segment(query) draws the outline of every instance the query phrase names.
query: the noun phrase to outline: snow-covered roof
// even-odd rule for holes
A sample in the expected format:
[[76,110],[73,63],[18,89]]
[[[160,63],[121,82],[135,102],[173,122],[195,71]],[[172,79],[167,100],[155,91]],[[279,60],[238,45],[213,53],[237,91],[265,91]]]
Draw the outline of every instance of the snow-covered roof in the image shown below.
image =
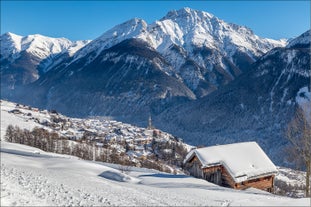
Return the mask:
[[276,167],[265,153],[256,142],[242,142],[244,143],[239,143],[223,145],[220,145],[202,148],[192,150],[185,158],[184,162],[186,162],[196,155],[202,164],[202,168],[218,165],[223,165],[233,178],[236,182],[240,182],[254,178],[262,175],[266,175],[273,174],[277,172],[277,168]]

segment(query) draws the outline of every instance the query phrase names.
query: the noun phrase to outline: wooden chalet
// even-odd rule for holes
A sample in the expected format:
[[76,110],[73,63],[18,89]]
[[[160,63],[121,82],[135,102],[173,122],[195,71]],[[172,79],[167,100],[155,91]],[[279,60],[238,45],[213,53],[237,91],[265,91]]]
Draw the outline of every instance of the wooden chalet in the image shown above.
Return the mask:
[[251,187],[272,192],[274,185],[274,178],[277,172],[276,167],[256,142],[242,142],[244,143],[239,143],[224,145],[220,145],[196,149],[189,152],[184,161],[185,168],[192,176],[203,179],[221,186],[230,187],[236,189],[245,189]]

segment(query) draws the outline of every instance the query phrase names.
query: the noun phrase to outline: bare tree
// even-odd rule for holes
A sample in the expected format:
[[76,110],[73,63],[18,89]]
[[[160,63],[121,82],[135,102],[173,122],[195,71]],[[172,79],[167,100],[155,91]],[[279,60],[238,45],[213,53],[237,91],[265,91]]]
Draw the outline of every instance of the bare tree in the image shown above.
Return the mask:
[[6,133],[4,137],[6,141],[11,142],[13,141],[14,134],[14,130],[15,130],[13,126],[14,125],[9,125],[7,128]]
[[297,160],[302,159],[304,162],[306,170],[306,188],[305,192],[307,197],[311,196],[310,195],[310,186],[311,164],[311,119],[310,121],[311,114],[308,108],[298,108],[295,114],[295,115],[289,124],[287,128],[286,135],[298,157],[297,156]]
[[123,173],[127,174],[131,171],[132,167],[130,165],[132,164],[125,155],[125,153],[121,153],[119,158],[118,165],[119,163],[118,170],[121,171]]

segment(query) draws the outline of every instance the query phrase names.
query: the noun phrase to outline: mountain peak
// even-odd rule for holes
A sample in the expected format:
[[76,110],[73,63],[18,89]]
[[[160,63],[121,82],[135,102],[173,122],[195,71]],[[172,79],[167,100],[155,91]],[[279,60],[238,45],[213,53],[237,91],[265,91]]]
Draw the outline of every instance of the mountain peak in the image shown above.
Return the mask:
[[17,53],[21,50],[21,43],[23,36],[17,35],[13,33],[9,32],[8,32],[0,36],[1,48],[1,58],[6,58]]
[[33,39],[51,40],[49,41],[53,40],[59,40],[70,41],[66,38],[62,37],[51,37],[40,34],[31,34],[26,36],[23,38]]
[[136,38],[143,35],[146,32],[147,28],[147,23],[142,19],[138,18],[134,18],[118,25],[107,31],[98,38],[93,41],[81,50],[75,55],[75,60],[84,56],[88,54],[89,52],[94,51],[98,54],[103,50],[108,48],[119,43],[125,39]]
[[305,46],[310,47],[310,41],[311,33],[310,35],[311,30],[309,30],[307,31],[296,38],[292,39],[288,44],[286,47],[289,48],[297,47],[301,47]]
[[20,42],[23,37],[23,36],[18,35],[10,32],[5,32],[7,33],[2,34],[0,38],[0,39],[2,43],[3,44],[2,40],[3,41],[8,40],[8,41],[15,42],[15,43]]
[[0,36],[3,37],[5,36],[10,37],[17,37],[21,38],[22,36],[9,32],[7,32],[2,35]]
[[193,9],[192,9],[188,7],[184,7],[184,8],[177,10],[173,10],[168,12],[166,16],[161,19],[162,20],[166,19],[170,19],[175,20],[179,18],[192,17],[201,17],[201,19],[210,19],[214,17],[214,15],[210,14],[210,13]]
[[143,19],[135,17],[136,18],[133,18],[123,23],[124,24],[128,23],[143,24],[147,24]]
[[64,37],[58,38],[50,37],[39,34],[33,34],[25,36],[21,36],[10,32],[8,32],[0,36],[1,48],[1,58],[6,58],[11,57],[12,61],[20,56],[21,51],[27,51],[27,53],[30,53],[41,60],[46,58],[52,55],[54,55],[68,51],[69,55],[71,55],[79,49],[88,43],[90,41],[80,41],[72,42]]

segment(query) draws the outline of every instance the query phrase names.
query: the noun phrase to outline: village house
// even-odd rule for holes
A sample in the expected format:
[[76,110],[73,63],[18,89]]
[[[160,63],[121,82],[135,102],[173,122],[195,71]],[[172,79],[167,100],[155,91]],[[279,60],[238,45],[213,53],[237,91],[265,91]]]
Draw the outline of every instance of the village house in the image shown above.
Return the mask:
[[189,152],[184,161],[185,168],[192,176],[204,179],[215,184],[236,189],[245,189],[251,187],[272,192],[274,185],[274,178],[277,172],[277,170],[275,166],[269,158],[256,142],[242,142],[244,143],[227,144],[195,149]]

